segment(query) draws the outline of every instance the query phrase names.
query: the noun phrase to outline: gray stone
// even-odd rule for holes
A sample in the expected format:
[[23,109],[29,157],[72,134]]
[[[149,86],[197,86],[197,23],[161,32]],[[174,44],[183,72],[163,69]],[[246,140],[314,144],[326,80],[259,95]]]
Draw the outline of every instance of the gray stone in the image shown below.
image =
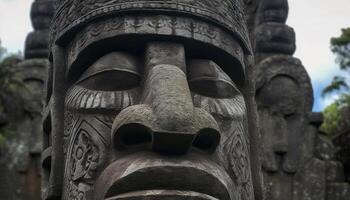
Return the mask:
[[348,200],[350,196],[350,185],[347,183],[332,183],[328,185],[327,192],[327,200]]
[[[344,175],[343,164],[335,160],[336,149],[330,140],[320,135],[319,129],[323,121],[322,113],[315,113],[311,112],[313,104],[313,95],[311,83],[306,71],[299,60],[292,57],[295,50],[295,34],[293,29],[285,24],[288,13],[288,2],[284,0],[261,0],[250,4],[248,19],[256,60],[255,71],[256,89],[256,96],[259,114],[260,130],[263,147],[261,155],[265,186],[266,199],[277,200],[291,199],[296,200],[317,200],[334,199],[348,199],[347,190],[343,182],[345,180]],[[344,145],[340,145],[339,152],[346,152]]]
[[333,141],[336,147],[336,158],[343,163],[345,172],[346,179],[349,184],[350,182],[350,131],[344,131],[344,132],[340,134],[333,139]]
[[42,199],[99,199],[170,199],[245,200],[262,199],[260,166],[258,158],[258,141],[256,115],[253,90],[252,50],[242,2],[238,0],[213,1],[205,0],[168,2],[150,0],[142,1],[135,0],[126,2],[102,0],[98,1],[58,1],[57,12],[53,20],[50,45],[50,54],[52,58],[44,115],[44,149],[42,154],[43,180]]
[[336,149],[334,145],[331,140],[326,137],[322,135],[320,135],[317,138],[315,146],[315,156],[320,159],[323,160],[334,160],[335,158]]

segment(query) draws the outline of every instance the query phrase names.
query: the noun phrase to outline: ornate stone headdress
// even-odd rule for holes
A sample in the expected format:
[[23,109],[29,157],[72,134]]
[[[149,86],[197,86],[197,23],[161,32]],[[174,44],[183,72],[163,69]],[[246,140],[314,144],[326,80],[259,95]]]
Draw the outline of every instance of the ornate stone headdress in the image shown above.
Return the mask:
[[256,67],[255,79],[256,81],[256,90],[260,89],[266,84],[271,81],[274,77],[279,76],[286,76],[291,78],[295,80],[299,85],[303,95],[305,102],[304,109],[305,113],[311,112],[313,104],[314,99],[313,98],[313,91],[311,81],[309,76],[307,72],[299,59],[295,58],[291,56],[281,55],[275,55],[277,56],[272,56],[265,59],[259,63]]
[[[75,32],[93,21],[98,20],[102,18],[130,16],[135,16],[148,13],[157,15],[162,14],[182,17],[186,16],[208,22],[212,25],[224,30],[229,34],[235,35],[241,44],[245,47],[247,51],[251,51],[245,19],[245,15],[242,9],[244,3],[240,0],[168,0],[164,1],[154,0],[57,0],[57,11],[54,17],[52,28],[52,38],[51,42],[57,41],[61,42],[73,36]],[[184,33],[179,36],[186,36]],[[214,41],[207,41],[214,44]],[[195,27],[187,27],[190,28],[197,28]],[[176,25],[174,23],[174,30]]]

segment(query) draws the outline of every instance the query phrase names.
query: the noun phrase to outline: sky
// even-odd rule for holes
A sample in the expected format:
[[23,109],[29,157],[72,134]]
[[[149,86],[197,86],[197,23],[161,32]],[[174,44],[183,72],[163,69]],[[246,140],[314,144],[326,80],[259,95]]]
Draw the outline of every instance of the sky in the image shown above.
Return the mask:
[[[294,57],[301,59],[311,78],[314,90],[315,100],[314,111],[320,111],[333,102],[339,96],[336,94],[329,95],[323,99],[320,94],[323,88],[327,86],[331,81],[334,75],[347,75],[338,69],[339,68],[335,62],[335,57],[330,50],[330,46],[329,42],[331,37],[339,36],[341,28],[350,27],[350,0],[289,0],[290,8],[289,17],[287,24],[295,29],[297,40],[297,50]],[[29,14],[31,4],[34,0],[0,0],[0,37],[3,46],[7,48],[9,52],[17,53],[19,51],[23,51],[25,37],[32,29]]]

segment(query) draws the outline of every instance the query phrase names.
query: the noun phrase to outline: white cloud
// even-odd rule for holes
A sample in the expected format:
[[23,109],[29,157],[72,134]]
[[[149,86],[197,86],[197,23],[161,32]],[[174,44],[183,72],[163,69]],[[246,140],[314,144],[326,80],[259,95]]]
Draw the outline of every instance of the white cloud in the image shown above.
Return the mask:
[[32,29],[29,14],[30,16],[30,7],[33,1],[34,0],[0,0],[0,38],[2,42],[2,45],[6,47],[10,52],[18,52],[19,50],[23,52],[24,47],[24,43],[26,36]]
[[335,101],[339,99],[340,95],[335,93],[331,94],[326,97],[319,100],[320,106],[321,107],[325,108],[330,105]]
[[320,94],[323,88],[330,83],[335,75],[346,75],[345,73],[339,70],[339,66],[335,62],[335,57],[330,48],[330,38],[333,37],[340,36],[342,28],[350,27],[350,11],[349,13],[350,4],[350,0],[289,0],[290,8],[289,18],[287,24],[294,28],[297,36],[297,49],[295,56],[301,59],[311,78],[315,92],[315,105],[314,109],[318,111],[322,110],[340,97],[336,94],[331,94],[324,98],[321,97]]
[[[310,75],[315,87],[318,91],[323,90],[319,88],[329,83],[334,75],[339,74],[344,75],[339,70],[337,66],[334,62],[335,58],[330,49],[330,38],[336,36],[340,35],[340,28],[350,27],[350,0],[289,0],[290,10],[289,19],[287,23],[295,29],[297,36],[297,50],[295,56],[301,59]],[[0,0],[0,37],[2,44],[11,52],[23,51],[24,47],[24,43],[26,36],[32,29],[29,16],[31,3],[32,4],[33,0]],[[316,104],[318,110],[322,109],[336,98],[334,95],[325,99],[320,99],[319,92],[316,92]]]
[[330,49],[330,38],[341,35],[341,28],[350,27],[350,14],[349,10],[350,6],[350,0],[290,0],[290,11],[288,23],[291,26],[295,29],[297,36],[297,53],[294,55],[302,60],[313,81],[330,80],[335,74],[340,73],[334,62],[335,58]]

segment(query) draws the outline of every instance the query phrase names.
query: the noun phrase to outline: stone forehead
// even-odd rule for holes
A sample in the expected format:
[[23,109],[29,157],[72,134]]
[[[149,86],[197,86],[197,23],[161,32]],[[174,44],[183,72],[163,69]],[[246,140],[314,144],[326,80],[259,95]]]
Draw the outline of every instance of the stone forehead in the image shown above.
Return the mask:
[[304,111],[309,112],[312,110],[314,98],[313,97],[313,91],[311,81],[309,76],[307,72],[299,59],[295,58],[291,56],[279,55],[275,55],[277,56],[272,56],[262,61],[257,65],[255,70],[256,90],[260,90],[264,85],[270,82],[274,77],[281,76],[286,76],[291,78],[297,82],[302,93],[305,102]]
[[66,35],[75,35],[68,33],[79,31],[80,27],[83,27],[90,22],[99,18],[113,15],[113,16],[126,13],[131,14],[155,13],[160,14],[160,13],[173,15],[184,16],[184,15],[208,21],[209,20],[213,25],[221,27],[225,29],[230,33],[236,36],[242,43],[246,50],[250,52],[251,48],[249,44],[248,33],[245,21],[244,9],[242,0],[165,0],[161,1],[157,0],[59,0],[57,3],[57,8],[52,27],[52,42],[68,36]]

